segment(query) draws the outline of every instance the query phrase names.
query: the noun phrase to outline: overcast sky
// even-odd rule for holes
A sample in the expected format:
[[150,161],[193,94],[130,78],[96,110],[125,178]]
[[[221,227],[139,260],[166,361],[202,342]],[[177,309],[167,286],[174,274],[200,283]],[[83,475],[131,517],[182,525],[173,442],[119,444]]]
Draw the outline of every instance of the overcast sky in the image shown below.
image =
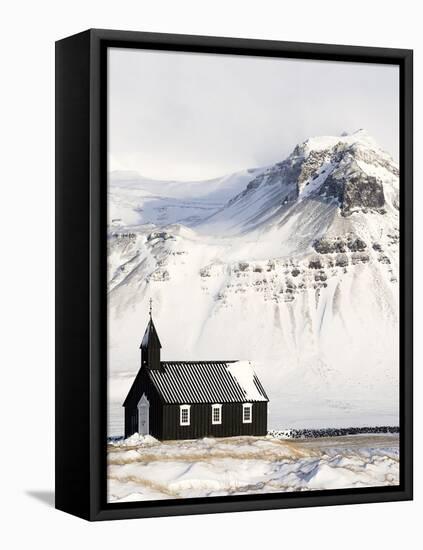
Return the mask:
[[352,132],[364,127],[397,161],[398,156],[399,106],[399,72],[397,66],[198,54],[109,48],[109,170],[134,170],[147,177],[163,179],[198,180],[211,178],[247,168],[266,165],[282,160],[292,151],[296,144],[311,136],[326,135],[340,135],[343,131]]

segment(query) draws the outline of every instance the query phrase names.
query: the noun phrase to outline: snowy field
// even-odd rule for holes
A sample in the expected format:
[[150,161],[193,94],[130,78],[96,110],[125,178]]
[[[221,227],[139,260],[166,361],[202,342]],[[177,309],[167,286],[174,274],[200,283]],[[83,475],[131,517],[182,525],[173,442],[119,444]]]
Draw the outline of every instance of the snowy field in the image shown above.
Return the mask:
[[140,437],[136,434],[129,439],[110,444],[108,450],[108,493],[110,502],[118,502],[265,493],[394,485],[399,484],[399,435],[367,435],[297,440],[283,440],[270,437],[237,437],[231,438],[160,442],[149,436]]

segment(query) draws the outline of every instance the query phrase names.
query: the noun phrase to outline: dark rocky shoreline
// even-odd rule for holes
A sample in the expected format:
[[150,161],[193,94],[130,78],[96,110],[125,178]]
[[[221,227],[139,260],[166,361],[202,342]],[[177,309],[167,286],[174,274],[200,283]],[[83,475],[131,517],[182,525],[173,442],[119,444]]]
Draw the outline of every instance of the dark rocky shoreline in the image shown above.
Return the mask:
[[328,437],[335,437],[351,435],[370,434],[397,434],[401,431],[398,426],[377,426],[375,427],[359,427],[337,428],[307,429],[268,430],[268,435],[278,438],[300,439]]

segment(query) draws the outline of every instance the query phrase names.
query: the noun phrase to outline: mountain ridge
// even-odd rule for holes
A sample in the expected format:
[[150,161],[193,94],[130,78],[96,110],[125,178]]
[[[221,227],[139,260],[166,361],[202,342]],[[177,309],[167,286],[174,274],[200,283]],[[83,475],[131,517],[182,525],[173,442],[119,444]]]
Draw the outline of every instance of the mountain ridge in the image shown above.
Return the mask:
[[[329,203],[331,199],[336,199],[341,207],[341,214],[347,215],[360,208],[379,209],[383,208],[385,201],[381,179],[386,178],[385,172],[393,174],[398,179],[399,172],[395,163],[374,141],[365,131],[361,130],[351,135],[336,137],[311,138],[296,146],[291,154],[283,161],[276,163],[253,178],[243,191],[234,197],[217,212],[194,225],[200,228],[205,225],[206,230],[218,230],[219,225],[226,231],[249,231],[259,225],[262,220],[267,221],[270,216],[278,212],[282,215],[296,201],[316,196],[316,190],[322,199]],[[256,206],[254,210],[249,209],[247,201],[251,202],[253,196]],[[222,223],[222,215],[230,220],[230,225]],[[369,163],[374,167],[373,171],[368,172]],[[227,209],[232,209],[228,215]]]

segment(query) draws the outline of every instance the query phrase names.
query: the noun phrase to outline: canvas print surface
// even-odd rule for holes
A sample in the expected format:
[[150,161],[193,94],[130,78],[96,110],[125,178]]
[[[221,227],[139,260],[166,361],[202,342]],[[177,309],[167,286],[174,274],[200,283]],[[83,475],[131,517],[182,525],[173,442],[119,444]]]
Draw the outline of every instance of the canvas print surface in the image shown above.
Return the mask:
[[143,501],[384,486],[399,484],[399,95],[399,74],[397,66],[108,48],[108,449],[108,502]]

